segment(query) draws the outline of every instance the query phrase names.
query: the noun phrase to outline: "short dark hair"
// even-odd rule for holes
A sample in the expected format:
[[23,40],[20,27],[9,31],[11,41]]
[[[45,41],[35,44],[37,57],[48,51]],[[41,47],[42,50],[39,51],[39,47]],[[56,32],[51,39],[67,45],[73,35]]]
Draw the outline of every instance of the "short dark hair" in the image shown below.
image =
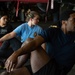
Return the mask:
[[60,21],[64,20],[68,20],[68,19],[70,16],[70,14],[75,13],[75,11],[73,10],[66,10],[60,14]]
[[0,11],[0,18],[4,16],[8,16],[8,13],[4,11]]

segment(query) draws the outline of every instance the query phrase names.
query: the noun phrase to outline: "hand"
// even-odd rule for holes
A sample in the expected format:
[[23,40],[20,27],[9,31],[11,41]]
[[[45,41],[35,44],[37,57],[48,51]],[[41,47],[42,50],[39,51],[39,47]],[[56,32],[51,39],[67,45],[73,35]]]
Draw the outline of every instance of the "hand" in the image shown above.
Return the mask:
[[15,67],[17,63],[17,57],[13,56],[15,55],[13,54],[6,60],[5,65],[5,67],[8,72],[11,72]]

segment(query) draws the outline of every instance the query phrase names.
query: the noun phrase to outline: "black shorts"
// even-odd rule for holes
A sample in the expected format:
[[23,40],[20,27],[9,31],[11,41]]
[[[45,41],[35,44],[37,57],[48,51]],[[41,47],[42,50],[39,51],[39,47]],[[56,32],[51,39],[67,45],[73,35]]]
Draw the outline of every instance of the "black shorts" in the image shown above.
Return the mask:
[[35,73],[32,72],[31,67],[32,66],[28,65],[26,66],[29,71],[31,75],[66,75],[66,73],[65,73],[63,68],[62,68],[57,64],[55,60],[50,60],[48,63]]
[[26,65],[25,67],[27,68],[31,75],[33,75],[33,73],[30,65]]
[[56,62],[55,60],[50,60],[49,62],[38,71],[35,73],[32,74],[35,75],[67,75],[65,74],[63,69],[60,69],[60,67]]

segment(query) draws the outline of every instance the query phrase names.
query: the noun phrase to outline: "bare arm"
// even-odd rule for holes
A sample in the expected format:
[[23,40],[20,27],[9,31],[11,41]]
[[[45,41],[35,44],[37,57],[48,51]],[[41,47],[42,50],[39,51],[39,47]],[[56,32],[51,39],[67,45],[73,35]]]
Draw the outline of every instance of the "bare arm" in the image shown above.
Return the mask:
[[21,48],[14,52],[7,60],[5,64],[6,69],[9,71],[12,71],[10,70],[16,66],[13,65],[16,65],[17,60],[18,56],[29,53],[34,50],[38,47],[43,43],[44,43],[44,39],[40,36],[38,36],[33,39],[33,40],[26,44]]
[[0,42],[10,39],[16,36],[16,33],[15,32],[11,32],[5,35],[1,38],[0,37]]
[[[29,54],[25,54],[18,57],[18,61],[16,67],[14,68],[19,68],[23,66],[29,58],[30,54],[29,52]],[[29,38],[22,44],[21,48],[22,47],[27,43],[32,40],[33,40],[33,38]],[[44,50],[46,51],[46,44],[44,43],[41,45]],[[26,43],[26,41],[27,41],[27,42]]]
[[28,53],[34,50],[43,43],[44,43],[44,39],[40,36],[38,36],[33,39],[33,40],[26,44],[21,48],[17,50],[14,54],[16,53],[16,56],[20,56],[20,55]]

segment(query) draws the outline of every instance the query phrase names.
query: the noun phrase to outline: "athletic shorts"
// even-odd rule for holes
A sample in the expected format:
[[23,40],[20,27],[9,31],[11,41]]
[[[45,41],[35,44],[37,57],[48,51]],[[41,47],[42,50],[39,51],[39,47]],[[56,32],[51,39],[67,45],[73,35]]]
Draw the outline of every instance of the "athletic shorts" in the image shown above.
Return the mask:
[[60,69],[60,67],[56,62],[55,60],[50,60],[48,63],[35,73],[32,74],[35,75],[67,75],[64,73],[64,69]]
[[48,63],[35,73],[32,72],[31,67],[30,65],[26,66],[29,71],[31,75],[66,75],[66,73],[65,73],[63,68],[60,68],[60,67],[56,62],[55,60],[50,60]]
[[33,73],[30,65],[26,65],[25,67],[27,68],[31,75],[33,75]]

